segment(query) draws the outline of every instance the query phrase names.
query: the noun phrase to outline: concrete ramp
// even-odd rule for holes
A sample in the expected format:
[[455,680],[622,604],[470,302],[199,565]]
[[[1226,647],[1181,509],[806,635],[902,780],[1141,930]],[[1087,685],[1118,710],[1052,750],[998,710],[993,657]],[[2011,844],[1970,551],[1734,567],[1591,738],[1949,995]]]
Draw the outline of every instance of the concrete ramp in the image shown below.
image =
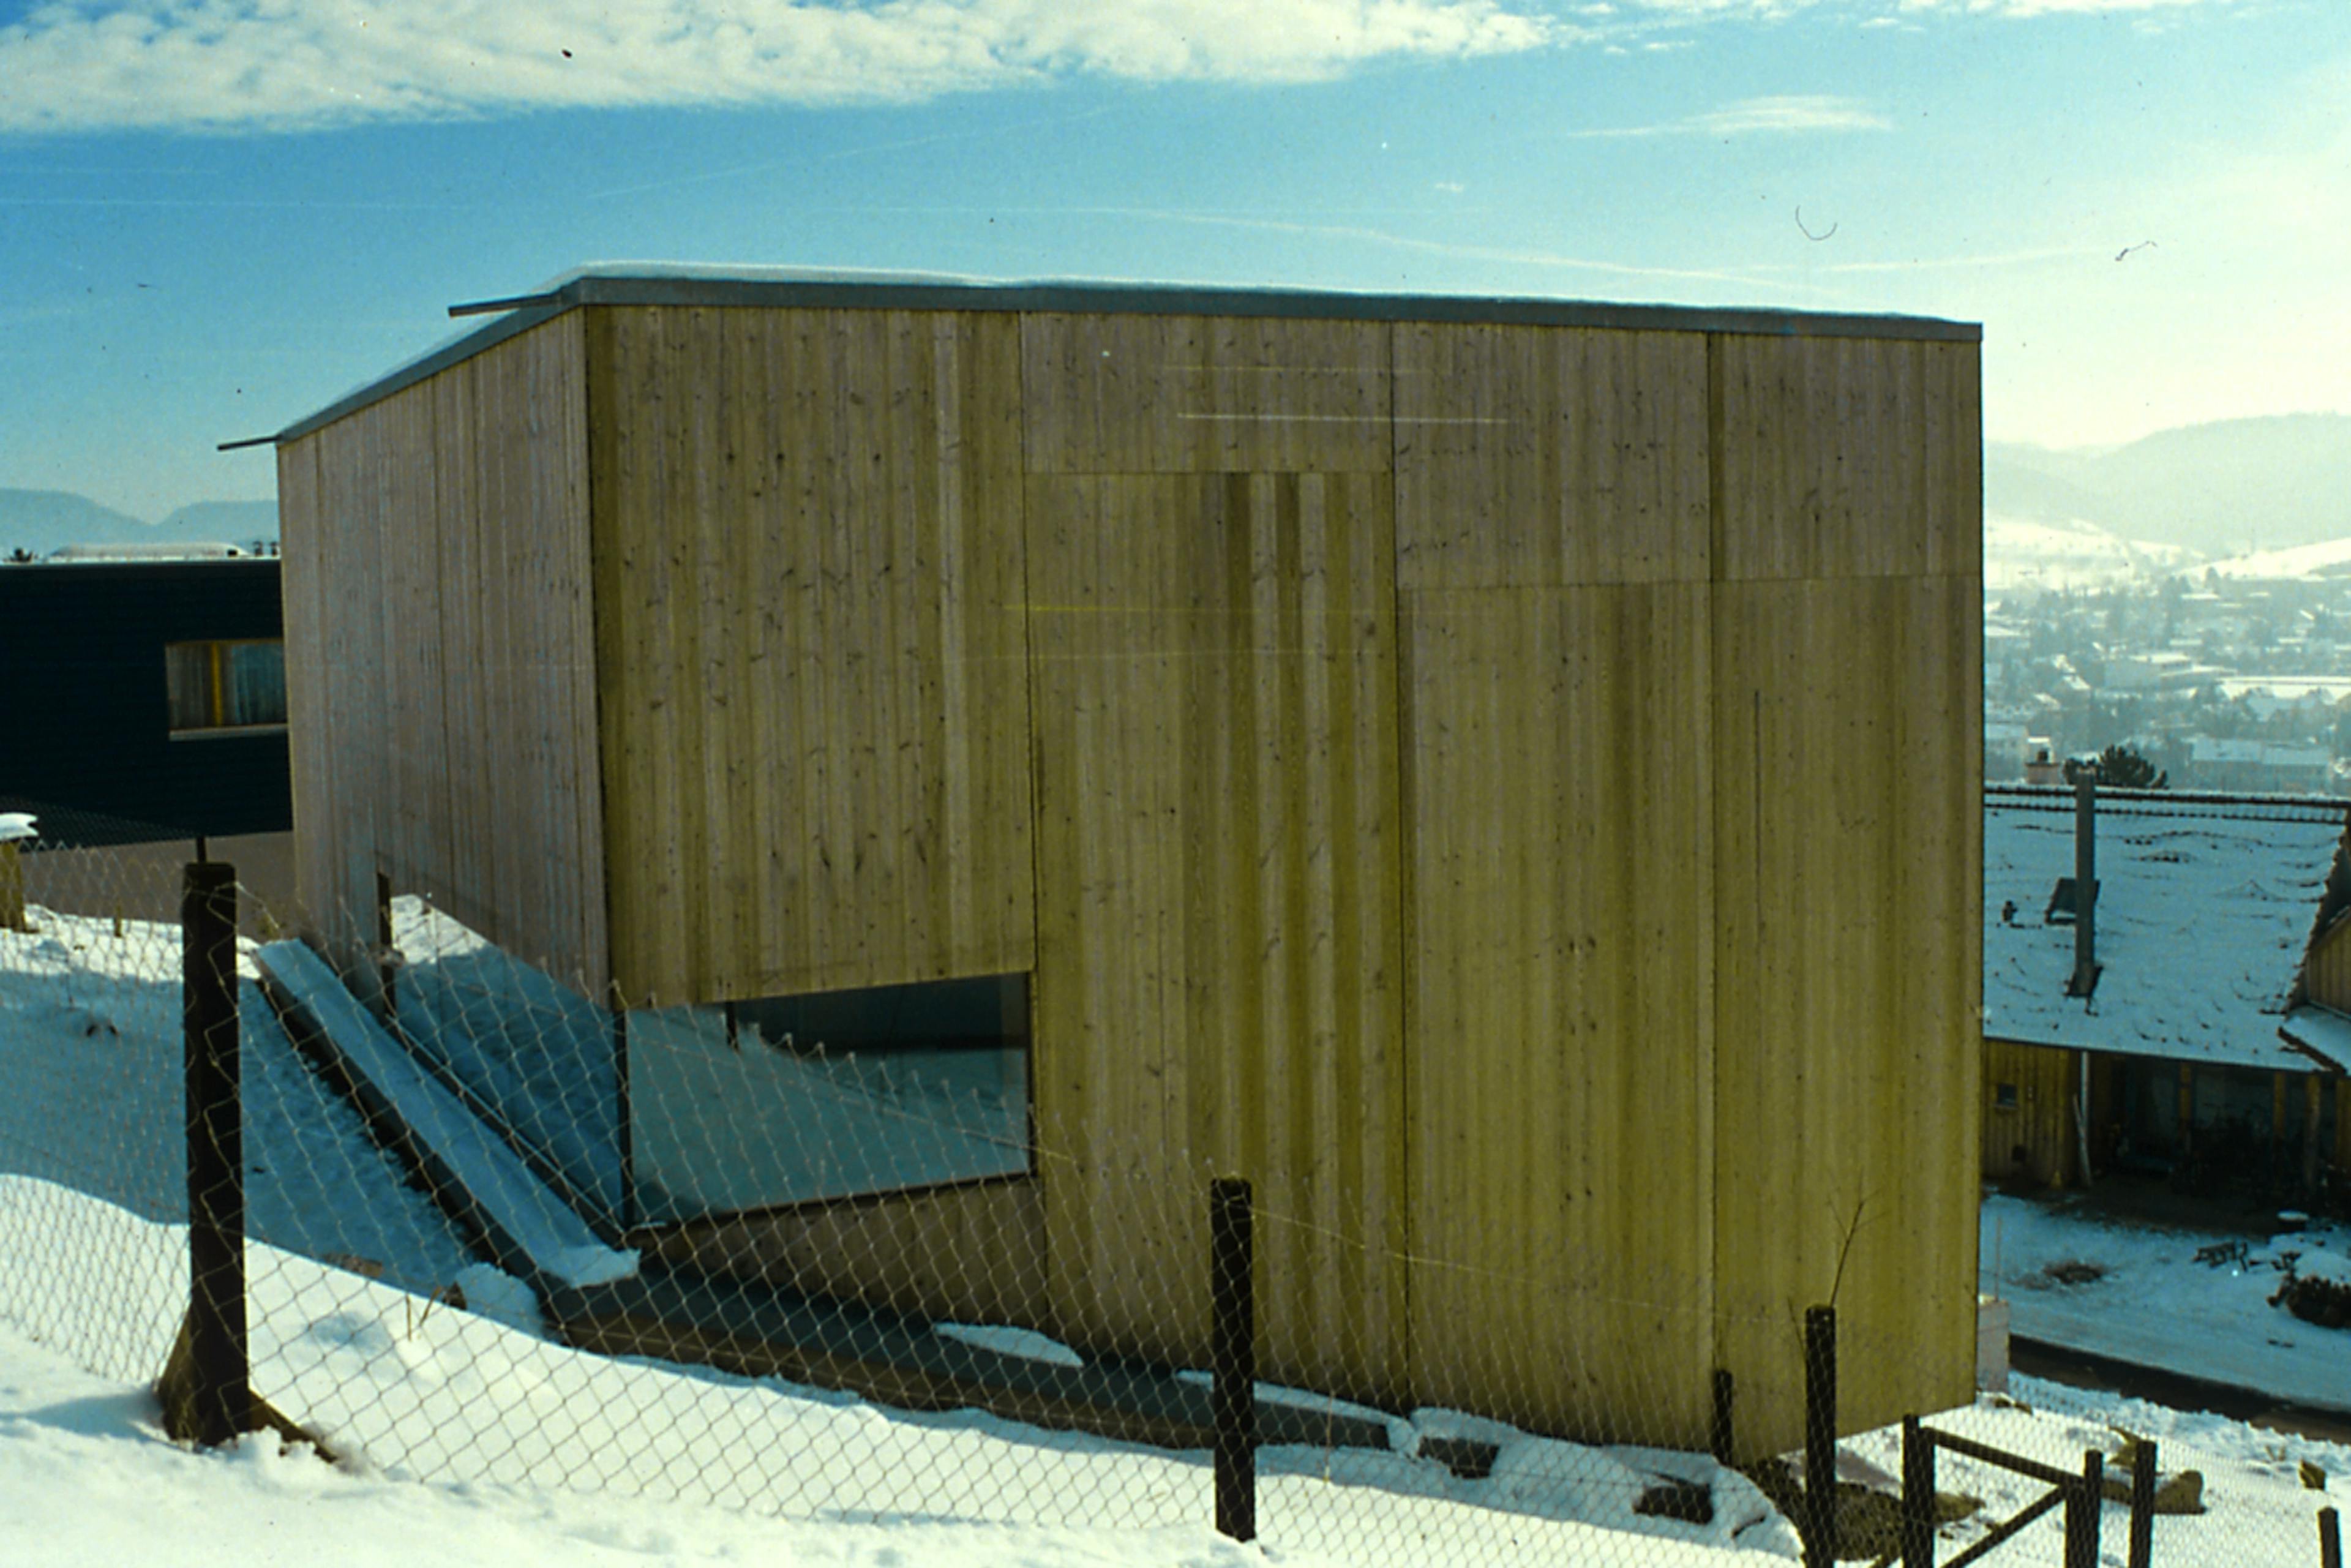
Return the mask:
[[528,1283],[543,1301],[561,1292],[627,1279],[637,1271],[637,1254],[611,1248],[496,1135],[362,1009],[323,960],[299,942],[285,941],[264,946],[256,956],[262,984],[297,1044],[323,1061],[364,1113],[379,1138],[424,1176],[438,1205],[486,1250],[499,1268]]

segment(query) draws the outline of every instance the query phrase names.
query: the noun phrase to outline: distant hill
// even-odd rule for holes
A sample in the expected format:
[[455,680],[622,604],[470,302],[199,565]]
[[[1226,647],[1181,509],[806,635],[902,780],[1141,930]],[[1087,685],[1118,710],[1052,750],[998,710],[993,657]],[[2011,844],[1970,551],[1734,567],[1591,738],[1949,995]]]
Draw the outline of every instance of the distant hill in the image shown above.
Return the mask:
[[1984,584],[1987,593],[1999,594],[2029,588],[2061,590],[2111,588],[2148,580],[2190,564],[2190,552],[2178,546],[2127,540],[2096,525],[2079,521],[2043,522],[1991,511],[1984,520]]
[[76,494],[56,491],[0,488],[0,554],[21,548],[39,556],[66,544],[126,542],[156,537],[151,525]]
[[2254,549],[2276,549],[2351,536],[2351,414],[2303,414],[2210,423],[2160,432],[2124,446],[2100,451],[2054,450],[2013,444],[1987,443],[1985,457],[1986,507],[1989,513],[2041,522],[2090,522],[2126,538],[2182,546],[2208,557],[2231,557]]
[[0,488],[0,556],[20,549],[40,558],[68,545],[215,541],[238,544],[278,537],[276,502],[208,502],[180,507],[158,524],[147,523],[77,494],[60,491]]

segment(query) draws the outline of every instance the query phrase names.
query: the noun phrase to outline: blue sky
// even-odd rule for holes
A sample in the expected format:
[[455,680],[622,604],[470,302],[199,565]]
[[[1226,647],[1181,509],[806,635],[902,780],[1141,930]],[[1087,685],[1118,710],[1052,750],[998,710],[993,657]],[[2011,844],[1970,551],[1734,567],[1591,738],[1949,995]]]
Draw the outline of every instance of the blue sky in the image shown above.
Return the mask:
[[214,454],[215,441],[270,432],[446,335],[450,302],[517,293],[584,261],[627,259],[920,269],[999,277],[1088,276],[1933,313],[1984,321],[1987,434],[2054,444],[2106,444],[2197,420],[2351,406],[2351,6],[2328,0],[0,0],[0,486],[75,489],[145,517],[188,501],[270,495],[268,453]]

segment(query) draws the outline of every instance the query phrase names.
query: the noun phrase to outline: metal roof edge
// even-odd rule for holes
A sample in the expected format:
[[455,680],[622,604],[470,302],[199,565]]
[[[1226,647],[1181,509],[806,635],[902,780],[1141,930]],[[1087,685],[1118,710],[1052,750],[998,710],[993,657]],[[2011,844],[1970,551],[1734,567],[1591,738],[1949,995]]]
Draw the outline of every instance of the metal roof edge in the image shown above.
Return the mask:
[[641,306],[1064,312],[1605,328],[1754,336],[1857,338],[1980,343],[1981,324],[1927,317],[1608,302],[1523,297],[1380,293],[1081,279],[997,281],[908,274],[730,276],[714,269],[676,272],[585,269],[537,294],[454,306],[452,315],[476,315],[514,306],[479,328],[444,343],[281,429],[272,439],[279,444],[298,440],[573,308],[592,306]]
[[511,311],[434,349],[278,431],[270,440],[278,446],[298,440],[561,315],[570,305],[559,303]]
[[1320,319],[1604,327],[1777,336],[1872,337],[1980,343],[1981,324],[1932,318],[1581,300],[1538,297],[1416,294],[1084,279],[1006,281],[879,275],[763,277],[589,271],[564,281],[555,295],[576,304],[1075,312]]

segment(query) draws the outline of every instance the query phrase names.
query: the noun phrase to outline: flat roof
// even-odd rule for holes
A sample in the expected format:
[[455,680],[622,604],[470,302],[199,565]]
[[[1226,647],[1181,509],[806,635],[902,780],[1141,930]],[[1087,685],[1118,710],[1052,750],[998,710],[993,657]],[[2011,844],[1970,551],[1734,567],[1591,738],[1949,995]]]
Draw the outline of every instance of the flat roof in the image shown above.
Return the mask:
[[229,445],[294,441],[575,308],[607,306],[1057,312],[1586,327],[1788,337],[1863,338],[1980,343],[1981,324],[1924,317],[1620,303],[1545,298],[1388,293],[1092,279],[1001,280],[948,275],[611,262],[575,269],[528,293],[454,305],[452,317],[493,317],[271,435]]

